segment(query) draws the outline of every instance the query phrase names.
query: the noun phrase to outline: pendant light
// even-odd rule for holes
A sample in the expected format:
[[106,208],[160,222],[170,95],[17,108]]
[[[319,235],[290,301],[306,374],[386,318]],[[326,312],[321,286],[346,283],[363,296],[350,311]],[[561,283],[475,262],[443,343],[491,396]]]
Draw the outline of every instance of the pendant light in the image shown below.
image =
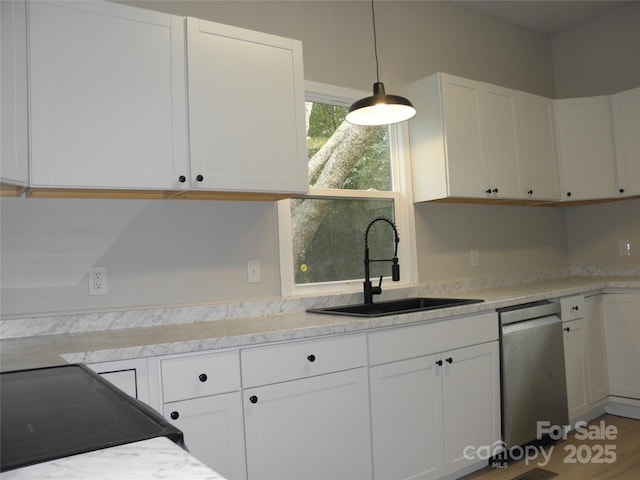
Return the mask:
[[379,72],[376,31],[375,16],[373,0],[371,0],[371,6],[373,27],[374,50],[376,65],[376,82],[373,86],[373,96],[366,97],[357,101],[350,106],[347,113],[346,120],[350,123],[358,125],[383,125],[396,123],[408,120],[416,114],[416,110],[408,99],[400,96],[386,94],[384,85],[379,79]]

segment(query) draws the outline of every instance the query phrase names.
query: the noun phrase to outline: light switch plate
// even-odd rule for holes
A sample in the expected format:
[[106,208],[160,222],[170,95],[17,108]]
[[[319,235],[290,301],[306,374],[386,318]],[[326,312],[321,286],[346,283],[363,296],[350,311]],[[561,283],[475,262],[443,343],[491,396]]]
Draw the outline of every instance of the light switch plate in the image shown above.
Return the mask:
[[248,283],[258,283],[261,281],[260,260],[247,260],[247,271]]

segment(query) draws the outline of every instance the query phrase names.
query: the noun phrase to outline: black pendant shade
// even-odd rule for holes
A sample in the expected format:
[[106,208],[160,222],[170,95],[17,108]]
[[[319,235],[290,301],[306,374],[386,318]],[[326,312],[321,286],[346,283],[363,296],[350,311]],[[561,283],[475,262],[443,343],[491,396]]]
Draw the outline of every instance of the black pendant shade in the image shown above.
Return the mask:
[[358,125],[380,125],[391,124],[405,121],[411,118],[416,114],[416,110],[408,99],[400,96],[386,94],[383,82],[376,82],[373,86],[373,96],[363,98],[355,102],[350,106],[346,119],[350,123]]
[[370,126],[392,124],[408,120],[416,114],[416,110],[408,99],[400,96],[386,94],[384,85],[379,79],[379,64],[378,60],[375,15],[373,0],[371,0],[371,6],[373,27],[374,50],[376,65],[376,82],[373,86],[373,95],[359,100],[352,104],[348,110],[346,121],[353,124]]

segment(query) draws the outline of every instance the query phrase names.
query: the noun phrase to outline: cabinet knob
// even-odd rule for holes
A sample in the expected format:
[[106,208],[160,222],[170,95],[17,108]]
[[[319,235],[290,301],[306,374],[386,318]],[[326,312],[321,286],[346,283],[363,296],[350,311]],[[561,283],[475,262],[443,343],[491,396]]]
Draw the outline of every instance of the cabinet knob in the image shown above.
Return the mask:
[[313,354],[312,354],[307,357],[308,361],[312,363],[315,362],[316,358],[317,357]]
[[258,401],[258,397],[254,395],[250,397],[249,400],[252,404],[256,404]]
[[492,191],[492,192],[497,194],[499,191],[499,189],[498,188],[494,188]]
[[563,330],[567,332],[571,331],[570,330],[570,327],[565,327]]
[[185,183],[186,181],[186,177],[184,175],[180,175],[178,181],[181,183]]
[[528,195],[533,195],[533,190],[529,190],[527,191]]
[[621,194],[625,192],[624,188],[620,188],[619,190],[619,194],[620,192]]
[[579,306],[576,305],[572,307],[573,312],[574,311],[578,311],[579,310]]
[[170,414],[170,418],[174,420],[176,420],[178,419],[180,415],[178,411],[172,411]]
[[566,195],[567,197],[571,197],[572,195],[572,193],[571,192],[567,192]]
[[492,190],[490,189],[488,189],[484,192],[487,194],[491,194]]
[[447,359],[446,357],[446,362],[450,364],[454,362],[453,361],[452,357],[448,357]]
[[205,179],[204,178],[202,175],[197,175],[196,177],[196,181],[201,182]]
[[437,366],[441,366],[443,365],[443,361],[442,360],[438,360],[435,362]]
[[198,378],[199,378],[200,382],[206,382],[208,378],[206,374],[205,373],[201,373],[203,374],[200,374]]

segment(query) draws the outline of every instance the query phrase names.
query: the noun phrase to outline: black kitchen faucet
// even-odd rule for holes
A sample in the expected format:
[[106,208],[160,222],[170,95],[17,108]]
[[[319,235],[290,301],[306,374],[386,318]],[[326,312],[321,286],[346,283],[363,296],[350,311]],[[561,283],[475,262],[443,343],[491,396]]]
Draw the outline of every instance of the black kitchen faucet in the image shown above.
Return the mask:
[[[364,264],[365,271],[364,290],[364,304],[373,304],[373,295],[380,295],[382,291],[381,287],[383,275],[380,275],[379,281],[379,285],[375,287],[371,285],[370,276],[370,262],[392,262],[392,281],[400,281],[400,268],[397,255],[399,239],[397,228],[392,221],[384,217],[378,217],[371,221],[367,227],[365,233],[365,241]],[[394,233],[395,248],[393,258],[389,259],[370,259],[369,255],[368,238],[369,230],[378,221],[383,221],[390,225]]]

